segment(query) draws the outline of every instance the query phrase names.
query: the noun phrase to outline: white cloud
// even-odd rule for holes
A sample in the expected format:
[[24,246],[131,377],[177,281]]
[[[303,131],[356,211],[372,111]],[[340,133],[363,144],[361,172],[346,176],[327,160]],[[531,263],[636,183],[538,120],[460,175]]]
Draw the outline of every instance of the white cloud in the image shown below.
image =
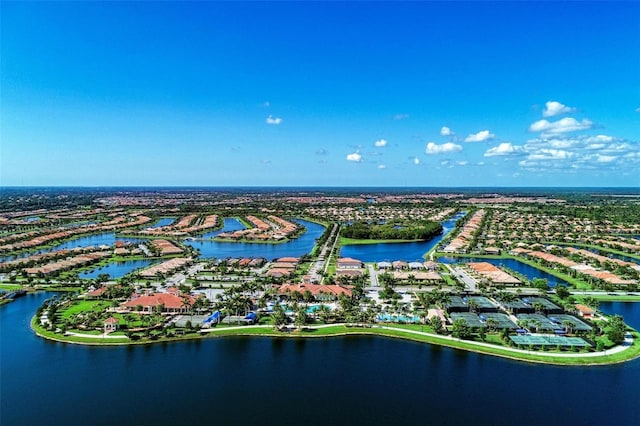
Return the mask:
[[316,150],[315,154],[320,156],[325,155],[327,155],[328,151],[326,149],[322,148],[321,148],[317,150]]
[[554,122],[543,119],[535,122],[530,125],[529,130],[531,132],[542,132],[548,134],[556,134],[570,132],[574,131],[592,129],[593,124],[590,120],[586,119],[579,121],[570,117],[566,117]]
[[462,161],[456,161],[456,164],[460,166],[466,166],[468,163],[468,161],[464,160]]
[[449,142],[444,144],[438,145],[433,142],[429,142],[426,147],[425,154],[437,154],[454,152],[458,152],[462,150],[462,146]]
[[414,157],[413,161],[414,165],[419,165],[420,163],[420,159],[418,157]]
[[266,108],[270,107],[270,102],[268,101],[266,101],[261,105]]
[[635,109],[635,112],[639,112],[640,114],[640,107],[639,107]]
[[598,136],[594,136],[588,137],[584,140],[588,143],[595,143],[604,142],[608,143],[613,141],[615,138],[611,136],[603,135],[596,135]]
[[271,115],[269,115],[266,120],[266,123],[272,125],[278,125],[282,123],[283,119],[279,117],[274,117]]
[[380,139],[374,142],[375,147],[385,147],[387,144],[387,140],[383,139]]
[[616,156],[602,155],[598,154],[597,157],[596,161],[600,163],[609,163],[613,161],[617,158]]
[[386,169],[386,165],[382,164],[380,164],[379,166],[378,164],[378,169]]
[[550,117],[559,115],[569,113],[575,112],[576,108],[566,106],[556,101],[547,101],[542,113],[543,117]]
[[362,160],[362,155],[358,152],[360,151],[356,151],[356,152],[349,154],[346,157],[347,160],[353,162],[361,162]]
[[530,160],[563,160],[568,159],[574,156],[574,153],[565,150],[549,149],[544,148],[539,150],[535,153],[530,154],[527,159]]
[[495,147],[488,149],[484,154],[485,157],[498,156],[503,156],[517,154],[521,153],[523,151],[523,147],[519,146],[515,146],[508,142],[504,142]]
[[445,136],[452,136],[456,134],[449,128],[450,127],[445,126],[443,126],[440,130],[440,135]]
[[468,135],[465,139],[464,141],[467,142],[481,142],[495,138],[495,134],[491,134],[489,130],[482,130],[484,131],[480,131],[477,133]]
[[404,120],[408,118],[409,118],[409,114],[397,114],[392,118],[397,121],[400,120]]

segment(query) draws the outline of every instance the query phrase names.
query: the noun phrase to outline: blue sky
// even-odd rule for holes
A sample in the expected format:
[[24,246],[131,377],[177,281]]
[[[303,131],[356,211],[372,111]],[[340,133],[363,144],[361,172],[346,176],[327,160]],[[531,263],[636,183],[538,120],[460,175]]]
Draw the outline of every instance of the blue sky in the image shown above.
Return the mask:
[[176,3],[164,2],[118,3],[1,2],[1,158],[0,185],[118,185],[455,186],[640,186],[640,3],[636,2],[332,2]]

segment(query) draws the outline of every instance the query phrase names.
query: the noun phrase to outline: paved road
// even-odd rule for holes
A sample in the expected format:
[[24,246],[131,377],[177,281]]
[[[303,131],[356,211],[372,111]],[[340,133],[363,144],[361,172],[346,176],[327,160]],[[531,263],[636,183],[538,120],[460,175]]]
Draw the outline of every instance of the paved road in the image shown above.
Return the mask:
[[452,265],[445,264],[445,267],[447,267],[453,276],[461,280],[465,283],[467,291],[474,292],[476,291],[477,284],[476,280],[472,277],[465,271],[461,268],[450,266]]
[[[339,228],[337,224],[333,224],[331,232],[327,240],[320,250],[317,259],[311,267],[310,266],[309,273],[311,282],[315,282],[322,283],[323,277],[320,271],[326,271],[328,264],[326,260],[329,255],[331,251],[335,246],[337,242],[337,233]],[[328,245],[332,244],[331,247]]]
[[[374,328],[401,331],[411,334],[426,336],[449,341],[462,341],[468,345],[503,350],[508,352],[524,354],[532,354],[544,357],[579,358],[588,358],[611,355],[627,350],[633,343],[633,338],[626,338],[623,345],[616,346],[610,349],[598,352],[578,353],[558,353],[538,351],[523,350],[506,346],[498,346],[488,343],[463,340],[451,336],[441,335],[414,330],[385,326],[374,326]],[[336,326],[341,325],[345,325],[343,322],[336,324],[332,324],[316,326],[305,326],[305,328],[312,329],[316,329]],[[274,327],[271,325],[255,325],[251,326],[245,326],[241,328],[269,328]],[[211,329],[203,329],[202,332],[208,332],[223,331],[228,328],[215,328]]]

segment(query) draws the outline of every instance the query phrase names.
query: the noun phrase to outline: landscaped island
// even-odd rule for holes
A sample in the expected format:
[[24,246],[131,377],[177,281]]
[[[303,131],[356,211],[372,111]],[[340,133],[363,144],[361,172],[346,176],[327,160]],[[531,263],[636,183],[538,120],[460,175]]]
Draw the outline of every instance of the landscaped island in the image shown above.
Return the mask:
[[357,221],[343,227],[341,233],[342,237],[358,240],[394,240],[417,241],[427,240],[437,235],[441,234],[443,229],[441,223],[430,221],[406,221],[394,220],[381,224],[362,221]]

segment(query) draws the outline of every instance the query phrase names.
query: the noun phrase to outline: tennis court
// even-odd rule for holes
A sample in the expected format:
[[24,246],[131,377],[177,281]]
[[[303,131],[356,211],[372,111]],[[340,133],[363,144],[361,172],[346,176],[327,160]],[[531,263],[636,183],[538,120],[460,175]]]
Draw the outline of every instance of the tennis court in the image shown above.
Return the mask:
[[543,315],[539,314],[518,314],[517,317],[519,321],[524,321],[528,322],[528,328],[532,328],[536,330],[549,331],[561,330],[564,328],[562,326],[555,323]]
[[571,315],[561,314],[555,314],[547,316],[551,321],[563,327],[564,329],[564,321],[571,322],[572,324],[571,328],[575,331],[584,331],[588,332],[593,328],[579,319]]
[[460,319],[464,319],[468,327],[475,328],[483,328],[487,326],[482,322],[477,314],[474,313],[462,312],[459,313],[451,313],[450,316],[453,321]]
[[555,347],[560,346],[564,348],[577,347],[589,347],[593,345],[578,337],[571,337],[552,335],[517,335],[508,337],[517,345],[532,346],[536,346],[540,347],[544,346],[549,347]]
[[518,328],[517,326],[507,315],[499,313],[484,313],[479,315],[480,319],[486,323],[487,320],[492,319],[496,321],[498,329],[505,329],[514,330]]

